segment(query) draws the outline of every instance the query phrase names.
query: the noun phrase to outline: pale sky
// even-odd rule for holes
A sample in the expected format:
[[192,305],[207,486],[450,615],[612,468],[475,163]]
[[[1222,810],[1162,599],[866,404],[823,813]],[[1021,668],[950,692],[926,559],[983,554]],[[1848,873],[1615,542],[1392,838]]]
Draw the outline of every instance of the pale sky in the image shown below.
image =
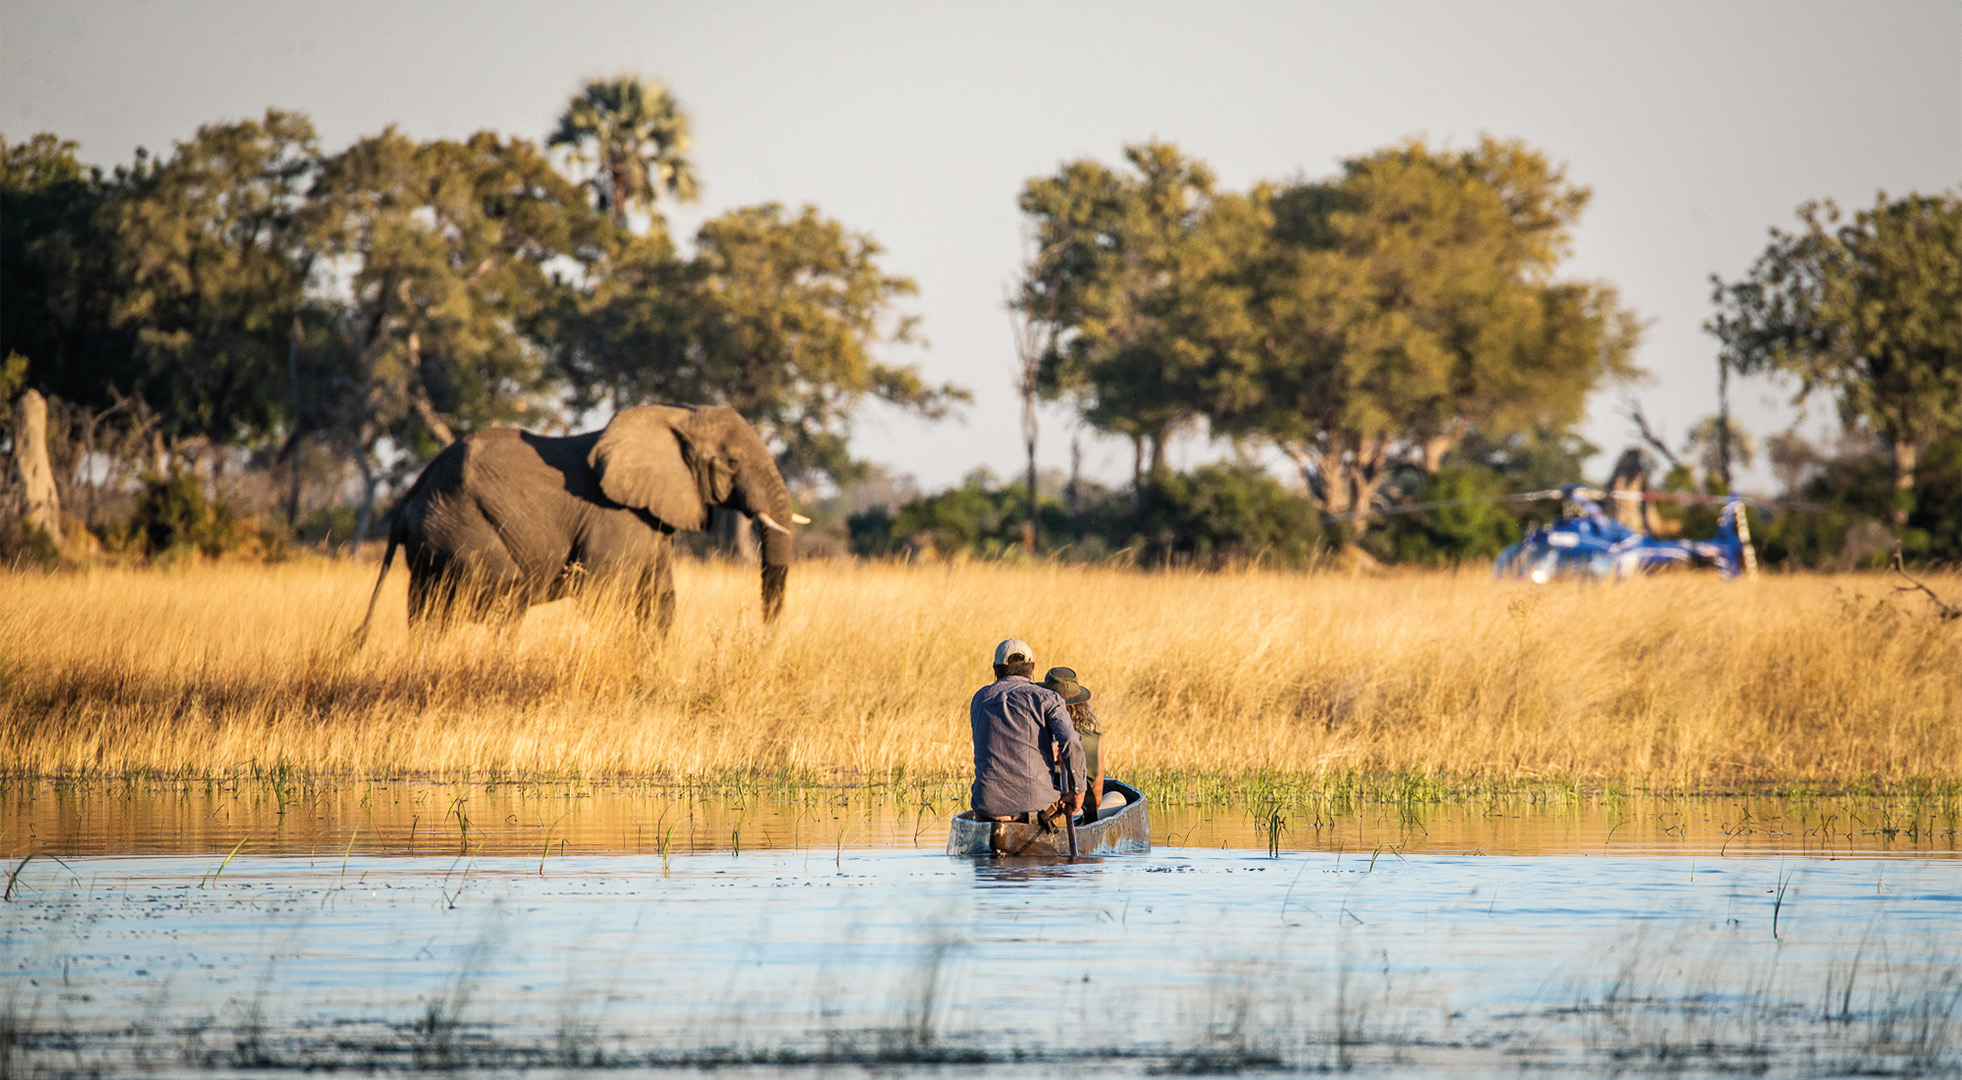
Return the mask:
[[[1340,160],[1416,135],[1463,146],[1483,132],[1526,139],[1594,190],[1567,273],[1612,281],[1652,326],[1638,359],[1656,378],[1634,391],[1673,440],[1715,405],[1714,341],[1702,332],[1712,272],[1734,279],[1808,198],[1867,206],[1878,192],[1933,191],[1962,185],[1962,3],[1820,3],[922,4],[277,2],[132,4],[11,0],[0,7],[0,132],[15,140],[46,129],[80,142],[84,159],[108,166],[189,136],[201,122],[260,115],[269,104],[310,113],[329,149],[395,122],[415,137],[458,137],[483,128],[541,138],[585,77],[631,71],[667,81],[692,116],[703,201],[670,215],[681,237],[710,213],[767,200],[810,204],[884,244],[888,271],[916,278],[928,349],[893,355],[976,392],[965,421],[922,422],[874,405],[863,412],[853,449],[940,488],[982,464],[1009,475],[1021,460],[1003,289],[1018,264],[1021,183],[1078,156],[1116,162],[1125,143],[1162,137],[1209,162],[1228,186],[1332,172]],[[1590,463],[1599,474],[1634,436],[1611,393],[1596,396],[1584,434],[1609,453]],[[1741,421],[1762,436],[1793,422],[1782,391],[1751,384],[1736,395]],[[1108,441],[1086,451],[1086,471],[1115,481],[1129,477],[1129,447]],[[1052,409],[1043,420],[1042,463],[1066,465],[1071,417]],[[1180,466],[1219,454],[1193,438],[1173,451]]]

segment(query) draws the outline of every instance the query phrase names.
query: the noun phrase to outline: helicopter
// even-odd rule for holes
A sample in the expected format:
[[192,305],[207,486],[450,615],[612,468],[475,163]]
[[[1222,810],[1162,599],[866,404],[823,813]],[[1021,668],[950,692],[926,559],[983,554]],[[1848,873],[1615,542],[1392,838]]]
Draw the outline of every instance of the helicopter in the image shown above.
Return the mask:
[[[1632,491],[1612,493],[1581,484],[1572,485],[1514,496],[1510,502],[1557,498],[1562,501],[1562,512],[1552,523],[1531,529],[1522,540],[1505,548],[1495,561],[1494,576],[1520,578],[1543,584],[1558,578],[1621,580],[1661,568],[1695,565],[1713,565],[1725,581],[1756,576],[1756,559],[1741,496],[1705,496]],[[1603,510],[1608,499],[1687,502],[1722,505],[1715,535],[1709,539],[1659,539],[1618,522]]]
[[[1748,505],[1779,509],[1818,510],[1811,504],[1775,502],[1740,496],[1630,490],[1607,491],[1581,482],[1494,498],[1454,499],[1375,507],[1369,513],[1393,515],[1475,503],[1524,503],[1559,499],[1562,513],[1549,524],[1534,527],[1521,540],[1503,549],[1495,560],[1494,577],[1523,579],[1542,584],[1558,579],[1621,580],[1667,567],[1713,566],[1726,581],[1756,576],[1757,562],[1743,508]],[[1661,539],[1616,520],[1604,508],[1609,502],[1624,500],[1721,506],[1715,535],[1708,539]],[[1363,516],[1359,512],[1335,518],[1345,520]]]

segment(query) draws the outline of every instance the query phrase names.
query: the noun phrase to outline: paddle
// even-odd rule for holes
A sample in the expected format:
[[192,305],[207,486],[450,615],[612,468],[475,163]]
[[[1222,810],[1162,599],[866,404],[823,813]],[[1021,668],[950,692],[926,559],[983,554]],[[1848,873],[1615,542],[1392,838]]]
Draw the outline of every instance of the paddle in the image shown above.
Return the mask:
[[1064,827],[1067,837],[1068,858],[1074,862],[1079,856],[1077,837],[1075,832],[1074,815],[1067,807],[1067,798],[1069,791],[1073,786],[1071,770],[1065,747],[1059,744],[1057,757],[1060,761],[1063,779],[1065,808],[1064,815]]

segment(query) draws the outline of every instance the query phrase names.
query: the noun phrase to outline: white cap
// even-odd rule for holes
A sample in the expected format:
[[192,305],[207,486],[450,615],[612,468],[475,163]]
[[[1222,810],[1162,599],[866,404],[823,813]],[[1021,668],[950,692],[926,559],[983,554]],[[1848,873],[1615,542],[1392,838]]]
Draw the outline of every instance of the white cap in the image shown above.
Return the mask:
[[1019,659],[1028,661],[1033,665],[1034,657],[1033,649],[1024,641],[1012,637],[999,643],[994,650],[993,664],[1004,665]]

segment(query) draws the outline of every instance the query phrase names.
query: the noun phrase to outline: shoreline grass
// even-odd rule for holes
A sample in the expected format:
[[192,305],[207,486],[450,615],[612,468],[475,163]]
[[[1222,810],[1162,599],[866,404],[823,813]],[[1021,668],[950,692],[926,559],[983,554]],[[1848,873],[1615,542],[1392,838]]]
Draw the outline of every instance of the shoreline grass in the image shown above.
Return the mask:
[[[309,558],[275,567],[205,563],[168,571],[106,569],[71,575],[0,573],[0,773],[17,777],[436,777],[513,782],[603,778],[742,784],[955,782],[969,771],[965,700],[987,678],[986,651],[1003,635],[1030,639],[1043,663],[1077,666],[1108,723],[1113,771],[1196,788],[1317,790],[1410,800],[1452,793],[1585,791],[1895,793],[1953,799],[1962,781],[1962,630],[1876,576],[1771,576],[1738,585],[1683,573],[1614,585],[1496,583],[1480,570],[1384,575],[1156,572],[1060,565],[804,563],[793,572],[785,618],[760,625],[753,568],[685,561],[678,567],[680,615],[666,643],[650,642],[616,605],[572,600],[534,609],[520,624],[411,636],[403,622],[405,575],[391,574],[369,644],[349,649],[375,567]],[[1928,577],[1942,595],[1962,594],[1962,575]]]

